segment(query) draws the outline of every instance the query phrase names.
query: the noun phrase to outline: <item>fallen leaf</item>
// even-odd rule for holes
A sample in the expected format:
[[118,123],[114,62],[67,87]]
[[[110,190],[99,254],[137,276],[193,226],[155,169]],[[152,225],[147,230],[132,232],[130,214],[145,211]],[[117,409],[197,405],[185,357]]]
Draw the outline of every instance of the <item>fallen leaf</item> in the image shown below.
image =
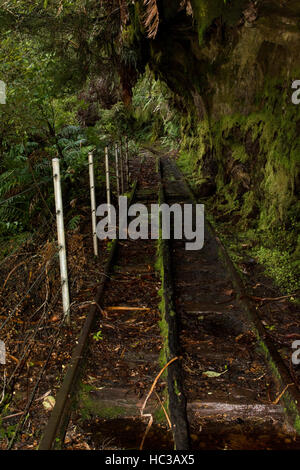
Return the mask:
[[49,411],[53,410],[54,407],[56,402],[54,397],[52,396],[47,396],[43,401],[43,405],[46,410]]
[[220,373],[213,371],[209,371],[203,372],[202,376],[203,375],[207,377],[213,378],[218,377],[225,373],[226,372],[228,371],[226,370]]
[[225,295],[231,296],[233,294],[234,290],[232,289],[226,289],[223,291]]
[[50,321],[51,322],[57,322],[59,319],[58,315],[55,314],[51,316]]

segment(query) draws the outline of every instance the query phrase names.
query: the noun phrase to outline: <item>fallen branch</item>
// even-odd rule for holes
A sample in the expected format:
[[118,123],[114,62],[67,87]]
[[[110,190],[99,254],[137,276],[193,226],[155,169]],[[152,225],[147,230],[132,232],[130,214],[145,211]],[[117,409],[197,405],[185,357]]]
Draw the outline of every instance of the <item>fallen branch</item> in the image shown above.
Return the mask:
[[164,366],[156,377],[146,398],[141,408],[141,416],[144,417],[149,417],[149,421],[145,432],[139,450],[142,450],[146,438],[148,434],[153,422],[153,418],[152,414],[144,414],[144,410],[146,406],[147,402],[152,394],[158,381],[160,377],[169,365],[175,361],[178,360],[178,357],[174,357]]
[[293,333],[289,334],[283,336],[286,338],[291,339],[295,339],[300,338],[300,334],[296,333]]
[[117,306],[113,306],[109,307],[105,307],[105,310],[111,310],[109,311],[116,310],[128,310],[137,311],[135,310],[142,311],[148,311],[152,310],[150,308],[142,307],[135,307]]
[[12,359],[13,360],[18,364],[20,363],[19,359],[18,359],[14,356],[10,354],[8,354],[8,357]]
[[253,296],[248,296],[252,299],[258,301],[277,301],[282,300],[288,298],[297,296],[297,293],[293,293],[293,294],[286,295],[278,297],[270,298],[272,297],[264,297],[264,298]]
[[7,420],[14,417],[19,416],[24,414],[24,412],[22,411],[20,412],[18,412],[7,416],[1,417],[1,421]]

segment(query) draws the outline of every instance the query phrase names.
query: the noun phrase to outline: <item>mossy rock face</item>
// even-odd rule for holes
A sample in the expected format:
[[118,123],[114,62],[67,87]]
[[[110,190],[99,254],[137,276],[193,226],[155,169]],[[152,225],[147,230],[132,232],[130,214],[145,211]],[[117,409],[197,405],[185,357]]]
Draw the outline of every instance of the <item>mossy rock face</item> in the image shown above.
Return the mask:
[[[184,2],[162,0],[158,3],[160,22],[156,38],[148,41],[145,35],[142,61],[163,80],[180,100],[180,140],[179,165],[186,175],[192,188],[199,197],[205,199],[212,210],[222,214],[222,222],[231,217],[242,231],[254,230],[258,233],[284,229],[289,242],[287,248],[295,265],[299,251],[299,240],[292,233],[299,234],[300,140],[300,106],[292,103],[292,82],[300,77],[300,4],[299,0],[258,2],[234,0],[192,0]],[[142,9],[142,0],[138,3]]]

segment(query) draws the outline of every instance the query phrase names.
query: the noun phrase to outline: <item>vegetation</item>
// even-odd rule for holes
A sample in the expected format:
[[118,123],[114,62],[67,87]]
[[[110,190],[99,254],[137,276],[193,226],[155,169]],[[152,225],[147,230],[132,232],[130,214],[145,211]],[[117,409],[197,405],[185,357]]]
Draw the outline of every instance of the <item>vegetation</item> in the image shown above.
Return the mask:
[[[53,197],[51,159],[56,156],[60,157],[64,191],[69,201],[73,200],[85,192],[82,184],[86,177],[85,172],[88,152],[96,146],[101,151],[111,138],[120,138],[129,131],[126,113],[121,110],[125,107],[118,100],[115,90],[119,83],[116,60],[124,52],[115,50],[114,41],[119,32],[119,13],[113,14],[114,5],[100,7],[96,1],[61,1],[45,2],[16,0],[7,2],[0,8],[0,22],[3,33],[0,50],[0,77],[7,83],[7,96],[6,105],[0,105],[0,232],[2,238],[22,235],[31,232],[46,221],[53,212]],[[69,229],[74,229],[80,220],[78,214],[68,208]],[[102,67],[104,79],[94,73],[98,66]],[[97,54],[88,54],[89,49],[94,48],[97,42]],[[86,35],[87,29],[93,24],[93,33]],[[110,24],[105,19],[112,12]],[[103,110],[104,106],[112,109]]]
[[[15,344],[7,370],[15,368],[28,387],[15,410],[25,410],[21,427],[10,426],[10,407],[14,384],[7,385],[3,375],[3,398],[1,402],[0,439],[12,446],[29,416],[23,404],[37,401],[29,392],[38,374],[37,366],[47,367],[48,361],[55,358],[60,370],[46,377],[54,392],[80,327],[74,314],[71,326],[63,331],[63,321],[55,311],[56,302],[60,301],[61,282],[57,264],[50,265],[57,253],[54,231],[55,215],[51,160],[54,156],[60,159],[66,223],[71,296],[75,290],[78,295],[72,302],[81,322],[85,317],[83,297],[93,294],[89,274],[97,278],[108,253],[116,247],[115,240],[103,243],[107,251],[96,260],[86,257],[87,236],[79,230],[90,215],[88,181],[88,152],[95,151],[97,202],[105,200],[104,148],[128,139],[130,153],[136,154],[143,148],[162,149],[177,160],[198,200],[205,203],[207,217],[225,243],[237,268],[248,277],[249,297],[260,305],[259,314],[263,320],[265,303],[280,301],[290,326],[294,324],[286,309],[296,308],[300,274],[299,160],[300,150],[300,107],[291,102],[291,79],[300,78],[299,2],[235,0],[7,0],[0,5],[0,77],[7,85],[6,105],[0,105],[0,263],[3,268],[1,306],[6,344]],[[173,340],[177,331],[175,307],[170,296],[168,272],[163,262],[166,246],[160,235],[156,266],[161,283],[159,297],[161,346],[159,361],[162,368],[177,353]],[[85,384],[79,394],[82,420],[97,416],[107,419],[122,417],[125,412],[119,406],[105,407],[93,400],[90,385]],[[288,330],[280,332],[281,311],[263,323],[269,334],[286,342],[298,334]],[[169,368],[162,375],[180,403],[181,383]],[[103,324],[91,335],[95,346],[101,351],[107,342]],[[45,356],[44,344],[54,346],[53,338],[62,326],[62,333],[59,352]],[[26,345],[40,347],[42,362],[21,356]],[[41,232],[44,242],[28,244],[18,261],[11,253]],[[133,373],[131,383],[143,395],[146,386]],[[230,370],[231,362],[223,372],[206,371],[202,375],[213,379]],[[247,333],[233,337],[234,349],[240,341],[247,346]],[[233,300],[235,289],[224,289],[224,295]],[[112,173],[112,202],[116,200],[115,181]],[[254,330],[267,357],[269,349]],[[115,350],[122,360],[126,350],[118,346]],[[277,367],[269,360],[275,376],[280,377]],[[149,270],[142,282],[153,281]],[[295,408],[296,426],[299,431],[299,418]],[[170,405],[164,390],[166,409]],[[134,340],[133,350],[142,343]],[[206,316],[200,315],[197,320],[204,322]],[[265,374],[256,379],[259,385]],[[182,330],[190,327],[183,322]],[[27,374],[20,374],[27,366]],[[34,283],[45,278],[45,283]]]
[[[179,148],[179,162],[199,197],[209,197],[207,203],[219,221],[225,218],[237,220],[237,230],[256,231],[260,243],[269,238],[268,233],[285,232],[287,257],[297,271],[299,249],[299,204],[297,193],[299,170],[298,107],[290,105],[290,90],[284,72],[267,75],[262,83],[247,84],[252,98],[251,107],[246,110],[235,104],[235,93],[226,92],[227,83],[233,72],[232,65],[227,59],[233,52],[234,37],[230,28],[242,21],[251,25],[257,19],[256,6],[234,0],[188,0],[160,5],[155,1],[119,1],[69,0],[38,1],[9,0],[0,9],[0,22],[3,34],[0,50],[0,76],[7,84],[7,104],[0,107],[0,199],[0,228],[2,237],[18,236],[31,230],[53,211],[53,193],[51,181],[51,158],[57,155],[62,159],[64,189],[72,199],[80,185],[88,151],[94,146],[102,149],[106,141],[119,140],[126,134],[142,144],[158,142],[167,148]],[[251,62],[256,39],[249,28],[243,35],[237,52],[242,67]],[[194,55],[173,36],[172,24],[179,19],[197,34],[198,44],[188,32]],[[225,84],[217,98],[221,104],[212,106],[213,102],[202,98],[210,89],[209,76]],[[280,247],[275,242],[273,246],[263,245],[264,255],[259,257],[267,264],[272,262],[272,257]],[[78,215],[72,211],[69,216],[71,229],[78,223]],[[223,113],[224,102],[229,112]]]

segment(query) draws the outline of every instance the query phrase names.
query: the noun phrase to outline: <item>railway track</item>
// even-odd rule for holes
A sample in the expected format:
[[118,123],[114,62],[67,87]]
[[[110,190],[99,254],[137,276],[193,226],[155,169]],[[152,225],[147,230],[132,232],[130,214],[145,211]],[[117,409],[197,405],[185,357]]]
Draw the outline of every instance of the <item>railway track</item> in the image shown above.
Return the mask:
[[[210,226],[206,223],[203,250],[185,251],[185,240],[121,240],[113,242],[104,273],[99,282],[98,293],[83,329],[62,386],[56,398],[56,404],[43,435],[39,449],[51,449],[56,447],[75,448],[108,449],[217,449],[285,449],[300,448],[300,441],[293,426],[299,419],[299,391],[260,322],[243,297],[241,284],[222,246]],[[152,203],[182,204],[195,202],[188,186],[173,160],[147,151],[131,196],[132,202],[145,204],[149,209]],[[153,383],[165,365],[169,364],[153,388]]]

